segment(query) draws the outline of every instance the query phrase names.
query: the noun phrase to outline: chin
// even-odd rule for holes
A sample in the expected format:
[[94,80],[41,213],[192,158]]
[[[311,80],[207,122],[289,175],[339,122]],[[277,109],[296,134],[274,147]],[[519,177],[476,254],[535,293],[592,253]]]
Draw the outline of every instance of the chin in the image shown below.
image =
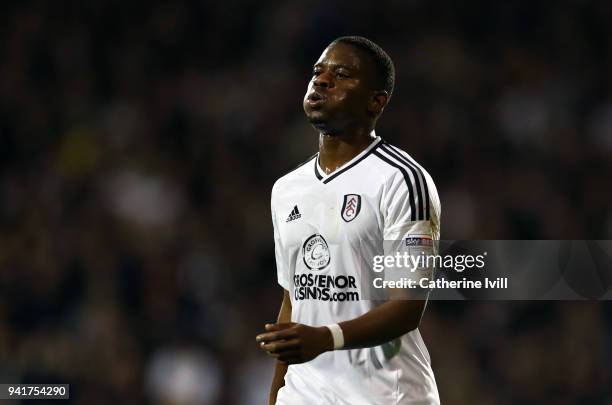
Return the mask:
[[310,119],[309,121],[312,126],[318,131],[323,134],[332,136],[336,134],[336,132],[332,126],[330,126],[329,122],[325,120]]
[[324,132],[327,128],[327,120],[322,116],[318,114],[307,114],[307,118],[310,124],[318,130],[322,132]]
[[308,120],[311,124],[314,124],[315,122],[326,121],[326,115],[323,111],[317,110],[305,110],[305,113]]

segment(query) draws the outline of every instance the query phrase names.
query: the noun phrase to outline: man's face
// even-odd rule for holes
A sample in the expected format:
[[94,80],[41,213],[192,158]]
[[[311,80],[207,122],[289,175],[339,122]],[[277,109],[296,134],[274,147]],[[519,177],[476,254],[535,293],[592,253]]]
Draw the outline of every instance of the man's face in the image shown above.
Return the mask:
[[321,130],[332,133],[352,127],[367,124],[372,118],[368,115],[367,106],[373,90],[372,80],[374,76],[372,62],[358,49],[350,45],[342,43],[336,43],[325,49],[313,68],[313,74],[303,101],[304,110],[311,124]]

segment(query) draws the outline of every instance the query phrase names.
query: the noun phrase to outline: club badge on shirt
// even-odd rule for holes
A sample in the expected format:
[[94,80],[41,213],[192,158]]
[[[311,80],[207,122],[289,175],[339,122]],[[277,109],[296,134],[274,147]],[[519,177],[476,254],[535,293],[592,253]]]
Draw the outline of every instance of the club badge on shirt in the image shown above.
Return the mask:
[[361,196],[357,194],[345,194],[341,214],[342,219],[346,222],[350,222],[356,218],[360,211],[361,207]]

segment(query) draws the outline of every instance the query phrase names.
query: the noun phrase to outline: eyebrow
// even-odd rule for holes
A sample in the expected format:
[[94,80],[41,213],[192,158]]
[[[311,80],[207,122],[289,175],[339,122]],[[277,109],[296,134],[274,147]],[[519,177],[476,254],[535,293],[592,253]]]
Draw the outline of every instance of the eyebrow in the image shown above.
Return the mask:
[[333,70],[342,69],[340,68],[351,70],[356,70],[356,68],[351,66],[340,64],[336,64],[330,63],[332,64],[328,64],[321,62],[319,62],[312,67],[314,68],[321,67],[326,65],[330,66]]

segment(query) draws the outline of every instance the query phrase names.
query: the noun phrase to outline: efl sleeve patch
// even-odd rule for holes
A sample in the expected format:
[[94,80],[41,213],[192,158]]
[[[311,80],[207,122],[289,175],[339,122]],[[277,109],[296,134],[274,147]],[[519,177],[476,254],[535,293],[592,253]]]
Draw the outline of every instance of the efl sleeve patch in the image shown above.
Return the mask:
[[404,246],[407,247],[416,247],[420,246],[429,247],[433,246],[433,240],[430,236],[426,235],[413,235],[406,237],[404,240]]

